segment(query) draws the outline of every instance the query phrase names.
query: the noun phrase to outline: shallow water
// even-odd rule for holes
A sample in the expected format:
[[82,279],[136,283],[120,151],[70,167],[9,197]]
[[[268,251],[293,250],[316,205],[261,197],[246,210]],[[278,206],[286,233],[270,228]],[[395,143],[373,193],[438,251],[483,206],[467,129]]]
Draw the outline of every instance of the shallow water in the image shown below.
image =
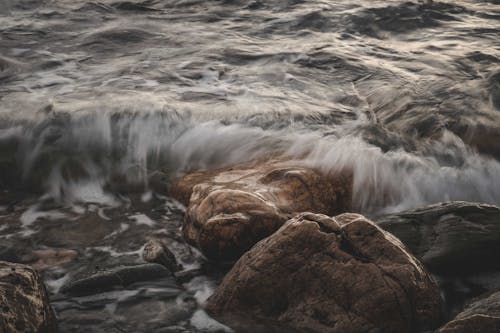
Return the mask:
[[[205,263],[178,239],[182,212],[162,196],[171,179],[193,169],[208,169],[249,160],[269,154],[285,154],[303,163],[330,171],[347,167],[354,170],[354,208],[365,215],[393,212],[446,200],[466,200],[500,204],[500,7],[497,0],[437,1],[431,8],[404,1],[312,1],[300,0],[240,1],[218,0],[136,1],[0,0],[0,212],[2,219],[0,237],[25,246],[19,257],[41,248],[77,249],[78,257],[67,264],[57,264],[44,273],[54,296],[58,300],[57,287],[67,273],[89,268],[82,261],[114,263],[114,255],[136,263],[145,240],[157,232],[171,240],[171,247],[195,268]],[[146,319],[144,327],[120,321],[128,316],[109,306],[114,330],[146,331],[163,329],[155,318]],[[182,318],[170,324],[191,329],[204,320],[195,303]],[[177,212],[168,216],[150,211],[153,207]],[[218,278],[201,275],[210,286]],[[193,297],[197,290],[186,288],[187,297]]]

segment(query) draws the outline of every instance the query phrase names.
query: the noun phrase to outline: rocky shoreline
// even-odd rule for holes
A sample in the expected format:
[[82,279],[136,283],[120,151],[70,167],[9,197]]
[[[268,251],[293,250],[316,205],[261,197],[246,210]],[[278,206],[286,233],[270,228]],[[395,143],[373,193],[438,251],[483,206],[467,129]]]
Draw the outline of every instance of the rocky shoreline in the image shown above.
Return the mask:
[[[38,223],[34,239],[25,236],[23,244],[5,238],[0,250],[0,294],[3,309],[0,319],[2,332],[57,332],[82,332],[94,323],[96,331],[215,332],[356,332],[440,333],[498,332],[500,328],[500,265],[496,259],[500,244],[500,207],[468,202],[448,202],[390,215],[365,217],[351,212],[352,174],[346,171],[326,174],[297,162],[272,160],[253,162],[222,169],[189,173],[172,183],[167,194],[186,206],[186,211],[165,209],[166,196],[155,194],[148,200],[131,200],[128,207],[117,206],[107,211],[97,207],[77,213],[58,208],[56,222],[50,222],[56,212],[54,207],[46,208],[42,223]],[[4,234],[19,235],[26,232],[26,213],[14,205],[2,218],[0,226]],[[164,220],[169,214],[182,219],[182,238],[179,224],[168,225]],[[122,247],[126,255],[110,255],[114,250],[107,245]],[[90,245],[108,255],[85,252]],[[135,228],[122,221],[125,216],[134,223]],[[208,281],[216,290],[199,286]],[[41,282],[42,276],[47,283],[49,294]],[[110,312],[118,319],[110,321]],[[42,244],[43,249],[31,249]],[[66,231],[64,223],[71,225]],[[221,322],[214,321],[207,313]],[[133,320],[135,326],[127,326]]]

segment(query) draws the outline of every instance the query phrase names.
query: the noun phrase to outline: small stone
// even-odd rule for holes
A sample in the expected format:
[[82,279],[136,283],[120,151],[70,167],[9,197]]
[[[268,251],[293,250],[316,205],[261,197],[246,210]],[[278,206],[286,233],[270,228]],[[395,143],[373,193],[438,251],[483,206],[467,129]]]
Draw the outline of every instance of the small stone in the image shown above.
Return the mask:
[[164,243],[156,239],[152,239],[145,244],[142,256],[146,262],[155,263],[159,264],[164,266],[172,272],[179,271],[183,267],[177,263],[175,256],[168,248]]

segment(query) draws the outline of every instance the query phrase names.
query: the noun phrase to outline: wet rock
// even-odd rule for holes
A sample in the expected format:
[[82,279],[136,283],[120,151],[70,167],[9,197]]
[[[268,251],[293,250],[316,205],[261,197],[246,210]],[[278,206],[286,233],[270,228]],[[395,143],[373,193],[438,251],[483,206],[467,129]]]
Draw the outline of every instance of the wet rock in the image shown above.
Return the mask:
[[49,303],[48,295],[40,277],[35,270],[26,265],[4,262],[0,262],[0,303],[1,307],[0,316],[0,332],[17,333],[31,332],[44,333],[55,333],[57,329],[56,319]]
[[152,263],[156,263],[164,266],[172,272],[179,271],[183,267],[178,264],[174,255],[168,248],[164,243],[156,239],[152,239],[145,244],[142,256],[145,261]]
[[320,214],[304,213],[290,220],[274,234],[258,243],[238,261],[212,296],[207,300],[207,311],[219,319],[242,332],[253,332],[252,326],[242,325],[250,316],[259,322],[272,321],[291,326],[297,330],[311,332],[399,332],[416,332],[437,327],[440,319],[440,297],[438,287],[421,265],[405,248],[400,241],[362,216],[355,214],[345,214],[332,218]]
[[66,294],[75,296],[90,295],[99,293],[110,290],[123,288],[133,283],[164,278],[168,278],[173,279],[173,275],[168,269],[161,265],[149,263],[147,264],[128,266],[121,266],[97,272],[87,277],[74,280],[62,287],[61,291]]
[[305,211],[312,211],[332,215],[349,210],[351,201],[352,178],[350,173],[334,174],[324,174],[319,171],[296,164],[276,161],[266,162],[261,161],[213,171],[191,173],[178,180],[171,189],[171,194],[177,199],[188,206],[183,226],[183,235],[189,243],[199,248],[207,257],[222,261],[235,260],[256,243],[274,232],[293,215]]
[[384,216],[377,219],[377,225],[397,236],[425,266],[435,273],[456,274],[476,273],[500,268],[500,263],[497,259],[497,254],[500,249],[500,208],[492,205],[457,201],[438,204],[402,213]]
[[[126,332],[158,332],[159,328],[176,324],[188,320],[196,308],[196,301],[171,278],[162,278],[151,281],[137,282],[118,290],[113,290],[92,295],[73,297],[61,294],[52,297],[51,302],[57,314],[60,330],[64,332],[84,333],[89,332],[89,326],[92,332],[115,332],[117,326]],[[109,312],[102,309],[113,309],[113,316]]]
[[438,330],[437,333],[471,333],[475,332],[486,333],[495,333],[500,332],[500,292],[496,292],[487,297],[477,300],[469,305],[451,321]]
[[464,202],[448,202],[397,214],[387,215],[377,219],[378,225],[398,237],[412,252],[436,277],[444,296],[447,317],[452,318],[462,309],[464,303],[480,294],[500,288],[500,264],[497,259],[496,253],[500,250],[500,208],[492,205]]

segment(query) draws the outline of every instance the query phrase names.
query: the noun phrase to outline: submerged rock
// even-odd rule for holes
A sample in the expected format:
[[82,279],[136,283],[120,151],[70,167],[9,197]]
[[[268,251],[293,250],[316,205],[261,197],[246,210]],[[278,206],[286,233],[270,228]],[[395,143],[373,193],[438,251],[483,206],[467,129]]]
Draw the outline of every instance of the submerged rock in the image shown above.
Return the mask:
[[199,248],[209,258],[228,261],[237,259],[257,242],[273,233],[295,214],[306,211],[312,211],[332,215],[346,211],[350,208],[351,200],[352,178],[349,173],[335,174],[325,174],[313,169],[289,163],[275,161],[264,163],[251,163],[221,170],[191,173],[178,180],[171,189],[171,195],[188,206],[183,226],[184,237],[189,243]]
[[500,292],[496,292],[487,297],[477,300],[469,305],[451,321],[438,330],[437,333],[472,333],[476,332],[485,333],[495,333],[500,332]]
[[150,263],[146,264],[130,266],[121,266],[97,272],[87,277],[74,280],[62,287],[61,291],[65,294],[76,296],[90,295],[125,287],[133,283],[158,279],[165,278],[172,280],[171,282],[175,285],[174,279],[172,273],[163,266],[158,264]]
[[389,231],[401,240],[433,273],[460,274],[475,273],[500,268],[500,263],[497,259],[497,254],[500,250],[500,208],[492,205],[457,201],[438,204],[402,213],[384,216],[377,219],[377,224],[385,230]]
[[145,261],[152,263],[156,263],[162,265],[168,269],[173,272],[179,271],[183,267],[177,263],[175,256],[168,248],[164,243],[156,239],[152,239],[145,244],[142,256]]
[[256,322],[289,325],[293,329],[310,332],[376,332],[391,333],[416,332],[437,327],[440,319],[440,295],[436,284],[422,266],[405,248],[400,241],[362,216],[355,214],[345,214],[332,218],[319,214],[303,213],[290,220],[274,234],[258,243],[237,262],[207,303],[207,311],[242,332],[255,332],[253,323],[246,326],[250,317]]
[[0,261],[0,332],[17,333],[33,332],[40,333],[53,333],[57,332],[57,323],[52,309],[49,303],[48,295],[40,277],[33,268],[25,265]]

